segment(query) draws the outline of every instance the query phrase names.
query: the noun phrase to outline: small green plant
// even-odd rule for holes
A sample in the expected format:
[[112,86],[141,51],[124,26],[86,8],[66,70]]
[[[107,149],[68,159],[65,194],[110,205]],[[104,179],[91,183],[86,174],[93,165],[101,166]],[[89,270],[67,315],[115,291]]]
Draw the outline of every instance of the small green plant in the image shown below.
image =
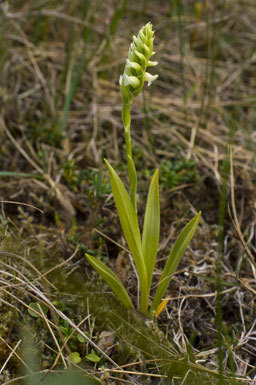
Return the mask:
[[[40,316],[40,310],[46,315],[49,309],[48,308],[45,304],[36,302],[34,302],[29,304],[30,308],[29,307],[28,312],[32,317],[37,318],[41,317]],[[36,311],[33,311],[34,310]]]
[[[196,162],[193,160],[185,158],[175,159],[171,161],[169,159],[161,161],[159,169],[159,184],[166,189],[170,190],[175,188],[184,184],[190,184],[195,182],[199,180],[199,175],[196,170]],[[153,172],[148,169],[144,169],[143,173],[147,178],[152,176]]]
[[97,171],[91,170],[79,170],[76,164],[74,159],[69,159],[62,167],[63,171],[63,175],[65,179],[73,190],[76,191],[80,188],[84,188],[86,186],[90,200],[93,201],[100,199],[105,195],[111,193],[111,188],[109,182],[102,177],[102,170]]
[[198,175],[195,169],[195,162],[189,159],[183,158],[183,159],[171,161],[167,160],[161,163],[159,172],[160,176],[160,184],[169,189],[171,189],[183,184],[192,183],[198,179]]
[[96,363],[100,361],[102,359],[95,353],[94,349],[91,349],[91,352],[85,356],[86,359],[92,362]]
[[[140,285],[140,312],[151,317],[155,314],[159,314],[159,309],[163,308],[161,301],[167,289],[172,276],[176,269],[180,260],[198,225],[201,212],[196,215],[184,228],[175,243],[168,258],[160,279],[151,306],[149,306],[149,297],[159,241],[160,221],[158,170],[155,171],[150,184],[147,200],[142,237],[139,230],[136,201],[137,185],[137,176],[132,154],[130,127],[131,120],[130,111],[133,100],[141,91],[146,80],[149,86],[157,77],[146,72],[147,67],[157,65],[157,62],[153,62],[148,59],[154,54],[153,49],[154,32],[150,22],[140,29],[138,36],[133,36],[133,41],[130,47],[123,75],[120,79],[120,83],[123,102],[123,111],[122,115],[125,133],[127,162],[130,187],[130,196],[119,177],[107,160],[105,160],[109,172],[112,190],[120,221],[130,252],[134,260]],[[116,294],[120,301],[128,308],[134,307],[129,295],[117,276],[99,260],[91,255],[86,254],[86,258]]]

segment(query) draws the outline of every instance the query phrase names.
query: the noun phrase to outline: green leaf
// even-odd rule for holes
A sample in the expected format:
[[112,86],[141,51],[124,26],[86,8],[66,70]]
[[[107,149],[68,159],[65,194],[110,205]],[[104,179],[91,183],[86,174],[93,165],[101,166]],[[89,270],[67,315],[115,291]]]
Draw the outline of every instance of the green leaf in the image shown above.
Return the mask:
[[135,211],[137,213],[136,195],[137,191],[137,175],[135,166],[132,158],[128,155],[127,157],[128,167],[129,178],[130,186],[130,195],[132,204]]
[[[86,343],[87,341],[82,335],[78,334],[77,335],[77,340],[82,343]],[[86,336],[90,338],[90,335],[89,334],[85,332],[85,334],[88,335]]]
[[88,354],[84,357],[87,359],[92,362],[95,362],[96,363],[100,361],[102,359],[97,355],[96,354],[92,348],[91,353]]
[[148,277],[148,285],[149,289],[150,289],[155,263],[158,247],[159,242],[160,220],[159,195],[158,174],[158,170],[156,170],[152,179],[151,182],[148,194],[147,202],[144,221],[142,240],[142,248],[145,264],[147,269]]
[[[29,304],[29,305],[31,309],[30,309],[28,309],[28,313],[33,317],[36,318],[40,318],[40,314],[41,314],[40,308],[41,308],[42,312],[46,315],[49,309],[44,303],[34,302],[33,302]],[[33,309],[37,312],[34,312],[32,309]],[[38,304],[41,307],[39,308]],[[36,313],[40,313],[39,314],[38,314]]]
[[137,217],[129,196],[121,180],[115,171],[105,158],[109,173],[112,189],[112,190],[120,221],[126,240],[134,260],[136,266],[137,272],[139,278],[141,293],[141,297],[140,308],[141,312],[147,314],[149,293],[148,284],[147,272],[143,256],[141,240]]
[[69,355],[68,357],[70,361],[71,362],[75,364],[79,364],[81,362],[81,358],[79,353],[78,352],[74,352],[70,354]]
[[85,254],[85,255],[87,259],[94,268],[107,283],[117,296],[120,300],[125,306],[127,308],[133,308],[133,305],[129,296],[127,292],[122,284],[116,275],[106,266],[100,261],[96,258],[88,254]]
[[201,214],[201,210],[184,228],[180,234],[173,247],[167,261],[159,282],[150,310],[150,314],[157,308],[160,303],[162,298],[166,291],[172,277],[172,275],[176,270],[181,258],[184,253],[186,248],[191,240],[195,232],[198,225]]

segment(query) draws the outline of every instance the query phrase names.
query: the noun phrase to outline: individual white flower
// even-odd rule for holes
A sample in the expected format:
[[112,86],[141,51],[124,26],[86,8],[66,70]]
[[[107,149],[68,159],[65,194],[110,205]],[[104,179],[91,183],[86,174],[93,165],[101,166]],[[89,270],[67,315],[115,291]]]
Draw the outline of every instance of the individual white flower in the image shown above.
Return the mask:
[[125,86],[131,85],[129,86],[131,86],[135,89],[140,86],[140,82],[138,78],[134,76],[129,76],[125,74],[123,76],[123,81]]
[[138,73],[140,73],[142,71],[142,67],[137,63],[136,62],[132,62],[128,59],[126,59],[126,66],[129,68],[130,67],[136,71]]
[[154,80],[156,80],[158,77],[158,75],[151,75],[150,73],[146,72],[145,73],[145,81],[149,82],[148,83],[148,86],[150,86]]

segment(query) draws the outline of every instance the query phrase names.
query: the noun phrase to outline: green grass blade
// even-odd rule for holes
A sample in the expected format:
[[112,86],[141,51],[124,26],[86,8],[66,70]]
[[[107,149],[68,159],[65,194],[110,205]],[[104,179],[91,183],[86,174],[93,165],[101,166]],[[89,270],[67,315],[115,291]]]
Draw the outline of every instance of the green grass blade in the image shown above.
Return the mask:
[[128,1],[129,0],[123,0],[121,1],[119,0],[116,5],[115,8],[114,13],[109,25],[109,30],[106,45],[106,49],[110,49],[109,48],[111,42],[111,39],[113,39],[118,29],[119,23],[122,19],[125,13]]
[[3,176],[17,177],[22,178],[29,178],[42,179],[45,177],[41,174],[23,173],[18,172],[6,171],[0,171],[0,177]]
[[93,267],[100,275],[106,282],[114,292],[119,299],[125,306],[125,307],[129,309],[134,307],[129,296],[127,292],[121,282],[115,274],[106,266],[100,261],[96,258],[88,254],[84,254],[89,262]]
[[158,170],[156,170],[150,184],[148,195],[146,208],[144,222],[142,240],[142,250],[146,267],[147,269],[149,290],[150,288],[153,274],[159,241],[160,221],[159,195],[158,174]]
[[[71,68],[71,75],[67,91],[65,97],[62,120],[61,122],[60,129],[61,134],[65,136],[66,134],[66,128],[68,121],[68,117],[70,109],[71,104],[80,82],[83,74],[85,72],[88,65],[90,61],[94,56],[97,51],[96,47],[92,55],[88,55],[90,45],[91,45],[93,36],[95,33],[93,26],[95,22],[98,10],[99,10],[102,4],[102,0],[97,1],[99,2],[94,2],[95,7],[94,12],[88,12],[90,8],[89,1],[84,2],[83,7],[83,12],[80,16],[83,21],[87,19],[88,24],[86,28],[81,31],[81,40],[80,38],[76,41],[72,42],[72,45],[74,45],[74,57],[73,62]],[[83,42],[82,48],[80,51],[80,46],[79,41]],[[90,17],[88,18],[88,13],[90,13]]]
[[181,232],[172,249],[167,261],[159,282],[150,310],[151,314],[157,308],[161,301],[161,300],[165,293],[172,277],[172,275],[176,270],[181,258],[184,253],[186,248],[191,240],[195,232],[198,225],[201,214],[201,210],[184,228]]
[[139,228],[136,214],[133,206],[129,196],[121,180],[115,171],[105,158],[109,173],[112,189],[112,190],[120,221],[126,240],[134,260],[136,266],[137,272],[139,278],[141,294],[140,309],[142,313],[147,313],[149,292],[148,285],[147,272],[143,257],[141,240]]

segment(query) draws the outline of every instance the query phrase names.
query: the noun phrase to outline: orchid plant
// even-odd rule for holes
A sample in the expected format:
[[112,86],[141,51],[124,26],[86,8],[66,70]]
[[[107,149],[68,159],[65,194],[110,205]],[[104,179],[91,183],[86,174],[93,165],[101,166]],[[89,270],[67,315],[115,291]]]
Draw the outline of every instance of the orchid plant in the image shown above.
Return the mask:
[[[149,61],[150,57],[154,55],[153,48],[154,33],[151,22],[146,24],[140,30],[137,36],[133,36],[133,41],[130,46],[123,75],[119,78],[123,103],[123,109],[122,116],[125,134],[126,152],[130,190],[129,195],[123,183],[113,168],[105,158],[105,162],[108,168],[113,194],[122,229],[135,265],[139,282],[139,310],[144,314],[151,317],[157,317],[163,309],[166,303],[164,297],[173,274],[176,270],[182,256],[194,234],[198,225],[201,211],[184,227],[171,250],[160,278],[152,302],[150,298],[150,292],[159,242],[160,224],[158,169],[153,175],[148,192],[142,236],[139,227],[137,213],[136,197],[137,193],[137,174],[132,155],[130,128],[131,121],[130,110],[134,99],[142,90],[145,81],[150,85],[159,75],[152,75],[146,71],[148,67],[157,65],[157,61]],[[127,291],[117,276],[103,263],[92,255],[86,254],[86,258],[95,269],[107,283],[124,305],[129,309],[135,307]]]

